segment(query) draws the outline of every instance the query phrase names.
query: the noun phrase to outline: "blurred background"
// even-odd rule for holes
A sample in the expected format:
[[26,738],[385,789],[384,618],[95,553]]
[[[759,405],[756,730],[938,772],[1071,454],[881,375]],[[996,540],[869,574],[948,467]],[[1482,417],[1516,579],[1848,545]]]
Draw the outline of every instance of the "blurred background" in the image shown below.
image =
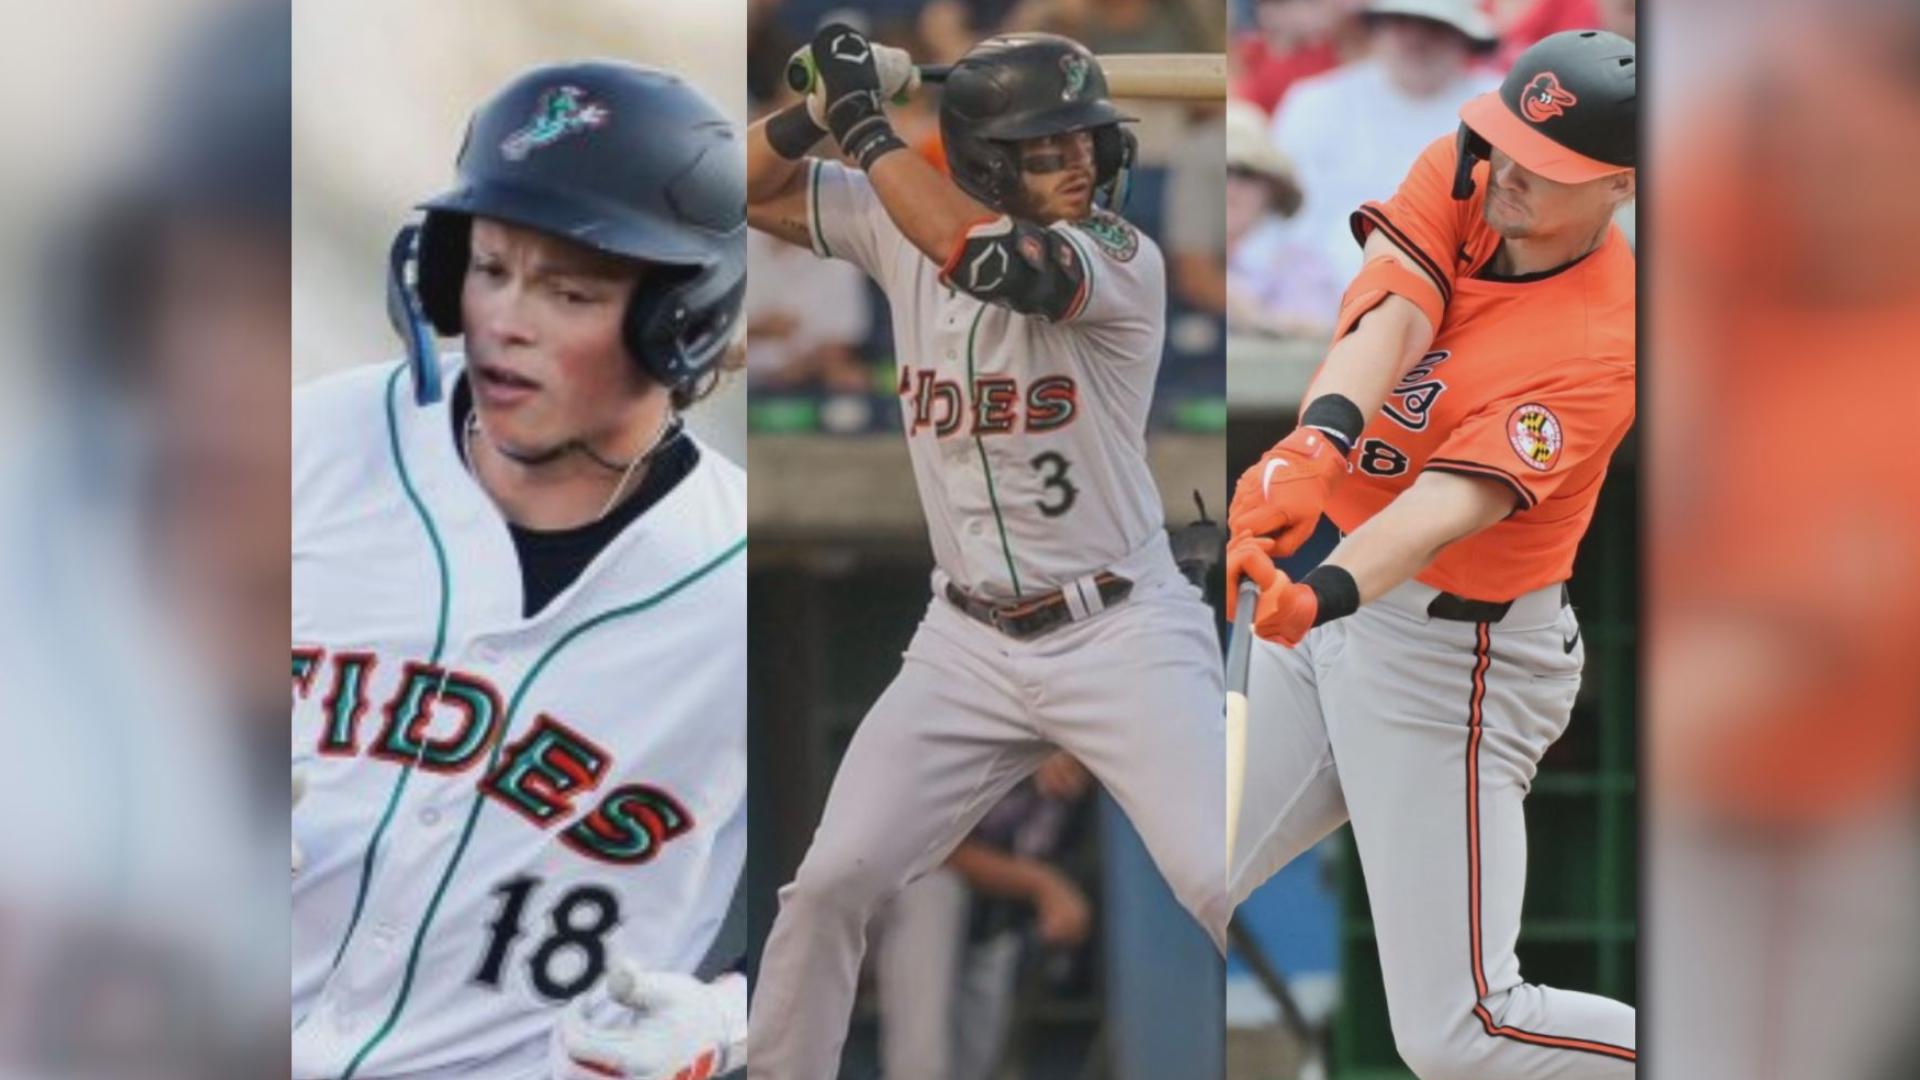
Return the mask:
[[[775,889],[790,879],[811,836],[839,758],[862,715],[899,668],[899,657],[928,602],[932,560],[901,427],[891,329],[885,300],[859,269],[756,234],[752,239],[748,302],[752,499],[751,874],[757,944],[772,921]],[[876,927],[843,1077],[992,1078],[1218,1076],[1219,964],[1211,944],[1173,901],[1124,820],[1070,759],[1057,759],[993,813],[947,867],[909,889]],[[1215,517],[1225,510],[1221,107],[1126,100],[1142,150],[1124,215],[1160,243],[1169,264],[1169,324],[1147,443],[1170,527],[1196,520],[1195,492]],[[829,19],[860,22],[876,40],[908,48],[919,62],[950,62],[987,35],[1023,29],[1068,33],[1097,52],[1222,52],[1226,9],[1216,0],[753,0],[747,81],[756,115],[790,103],[779,76],[787,57]],[[980,890],[974,860],[995,853],[1021,859],[1044,884],[1025,896],[994,897]],[[917,151],[942,164],[934,91],[893,112],[897,128]],[[928,1054],[944,1052],[953,1071],[939,1071]]]
[[0,88],[22,122],[11,126],[0,217],[0,657],[0,736],[8,748],[8,779],[0,788],[0,1077],[178,1079],[285,1074],[287,1021],[286,776],[281,760],[287,608],[288,160],[290,33],[284,4],[104,2],[58,6],[9,4],[0,15]]
[[1840,0],[1818,5],[1709,1],[1655,5],[1649,12],[1650,135],[1642,135],[1656,182],[1644,186],[1642,365],[1646,597],[1645,844],[1642,1047],[1658,1078],[1892,1080],[1920,1074],[1915,958],[1920,956],[1920,502],[1920,459],[1904,412],[1920,390],[1920,212],[1911,179],[1920,163],[1920,7],[1892,0]]
[[[303,0],[292,5],[298,58],[293,107],[293,368],[296,381],[345,367],[399,359],[399,343],[387,321],[384,290],[387,247],[415,204],[450,187],[457,152],[471,111],[519,71],[542,63],[604,57],[669,67],[687,78],[736,119],[745,121],[745,1],[683,5],[620,0],[567,0],[558,3],[477,5],[459,0],[411,0],[403,5],[369,0]],[[688,414],[689,425],[735,462],[745,458],[745,381],[735,377]]]
[[[284,703],[286,400],[291,375],[395,356],[378,305],[381,246],[411,201],[446,182],[464,113],[551,25],[583,52],[634,55],[696,41],[715,64],[732,57],[694,23],[726,16],[725,5],[295,4],[226,0],[79,0],[0,8],[9,48],[0,81],[14,117],[0,221],[0,724],[12,765],[0,801],[0,1077],[149,1079],[275,1076],[285,1071]],[[1632,997],[1637,967],[1646,1075],[1663,1080],[1904,1080],[1915,1075],[1920,902],[1920,464],[1903,410],[1920,396],[1920,204],[1910,194],[1920,148],[1920,14],[1908,0],[1690,0],[1647,5],[1641,424],[1619,461],[1576,579],[1591,638],[1589,687],[1555,768],[1567,847],[1535,873],[1533,904],[1526,925],[1581,936],[1521,941],[1528,967]],[[753,672],[756,704],[784,689],[796,706],[756,715],[756,775],[792,774],[754,794],[787,822],[755,851],[796,859],[843,737],[893,664],[923,594],[926,558],[899,444],[821,433],[822,393],[791,437],[755,440],[776,455],[843,447],[865,487],[839,505],[872,519],[859,530],[756,523],[755,547],[786,561],[756,584],[756,618],[789,637]],[[1389,1075],[1367,930],[1348,860],[1336,845],[1246,909],[1258,946],[1235,959],[1230,1037],[1235,1076],[1292,1076],[1276,981],[1329,1037],[1340,1076]],[[1347,0],[1234,0],[1192,12],[1198,25],[1231,14],[1239,95],[1269,132],[1295,82],[1339,67],[1372,37]],[[302,225],[299,293],[289,277],[290,203],[291,20],[300,20],[302,86],[319,53],[368,58],[308,106],[354,134],[301,161],[314,180],[363,173],[387,193]],[[1236,464],[1279,437],[1321,341],[1236,329],[1228,349],[1234,393],[1273,426],[1234,444]],[[1046,1007],[1008,1037],[1014,1062],[1083,1049],[1099,1022],[1073,962],[1110,984],[1113,967],[1097,952],[1036,966]],[[753,3],[751,84],[764,99],[778,64],[816,19]],[[1622,27],[1614,4],[1487,7],[1503,43],[1483,68],[1556,23],[1522,31],[1515,11]],[[1131,897],[1092,868],[1126,860],[1068,840],[1055,860],[1109,921]],[[462,67],[459,92],[408,91],[348,105],[362,83]],[[755,453],[756,493],[778,477],[799,493],[833,477],[822,468],[798,481]],[[1640,688],[1615,682],[1643,640]],[[1633,760],[1639,696],[1641,788],[1617,770]],[[293,318],[331,289],[336,316]],[[913,27],[919,4],[870,8]],[[1160,425],[1157,456],[1190,433]],[[1218,463],[1185,484],[1222,489]],[[1629,921],[1640,868],[1638,963]]]
[[[1616,0],[1231,0],[1230,95],[1226,120],[1225,260],[1231,417],[1227,457],[1236,474],[1291,429],[1307,382],[1325,355],[1341,294],[1361,263],[1347,217],[1365,201],[1390,197],[1425,146],[1457,129],[1460,105],[1498,84],[1514,57],[1539,38],[1564,29],[1599,27],[1635,36],[1634,5]],[[1571,581],[1588,646],[1585,677],[1568,732],[1543,760],[1528,803],[1530,874],[1518,951],[1528,979],[1637,1001],[1636,898],[1638,894],[1637,665],[1642,441],[1632,433],[1616,456]],[[1256,891],[1239,909],[1227,976],[1227,1076],[1236,1080],[1408,1078],[1393,1048],[1364,887],[1348,830],[1342,829]],[[1295,557],[1295,576],[1325,556],[1336,539],[1329,528]],[[1633,237],[1633,207],[1619,219]]]

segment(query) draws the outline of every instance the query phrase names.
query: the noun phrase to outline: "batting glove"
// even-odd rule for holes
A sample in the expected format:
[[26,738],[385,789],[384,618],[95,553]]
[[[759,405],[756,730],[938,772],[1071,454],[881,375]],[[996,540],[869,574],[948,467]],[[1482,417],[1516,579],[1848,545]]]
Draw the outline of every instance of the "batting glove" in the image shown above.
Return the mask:
[[553,1080],[709,1080],[746,1067],[747,997],[745,978],[736,974],[708,983],[679,973],[645,971],[630,961],[617,961],[603,989],[580,995],[562,1014],[549,1045]]
[[[870,41],[879,83],[879,92],[882,98],[896,105],[906,105],[922,83],[920,72],[908,50]],[[827,101],[823,83],[813,68],[811,46],[801,46],[789,60],[789,68],[799,65],[806,88],[805,102],[809,118],[823,131],[828,130]]]
[[874,47],[865,34],[843,23],[829,23],[817,32],[810,47],[825,104],[825,124],[847,156],[865,170],[888,152],[905,148],[905,144],[893,130],[885,114]]
[[1310,586],[1292,581],[1272,563],[1272,540],[1256,537],[1241,537],[1229,544],[1227,551],[1227,614],[1230,621],[1235,619],[1240,582],[1243,577],[1254,582],[1261,589],[1251,628],[1258,637],[1292,648],[1298,645],[1313,627],[1319,612],[1319,598]]
[[1282,557],[1295,552],[1312,534],[1336,481],[1350,469],[1345,455],[1318,428],[1303,426],[1296,429],[1240,476],[1229,508],[1228,525],[1234,537],[1270,537],[1276,541],[1270,553]]

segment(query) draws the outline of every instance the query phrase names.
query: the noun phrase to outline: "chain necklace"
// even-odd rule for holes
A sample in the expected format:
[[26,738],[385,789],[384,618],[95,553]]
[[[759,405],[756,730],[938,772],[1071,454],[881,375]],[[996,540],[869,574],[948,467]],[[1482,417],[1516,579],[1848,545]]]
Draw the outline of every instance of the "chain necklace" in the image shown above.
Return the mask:
[[[524,464],[541,464],[570,449],[578,450],[596,464],[611,471],[619,472],[619,478],[607,500],[590,524],[598,524],[619,503],[636,471],[653,459],[678,431],[678,416],[672,408],[663,411],[661,422],[648,448],[623,465],[606,459],[582,442],[575,440],[563,445],[559,451],[530,460],[524,460],[496,445],[494,449],[510,460],[517,460]],[[485,486],[478,476],[474,447],[475,436],[480,432],[479,412],[475,409],[468,413],[463,432],[466,454],[466,464],[470,475],[484,490]]]

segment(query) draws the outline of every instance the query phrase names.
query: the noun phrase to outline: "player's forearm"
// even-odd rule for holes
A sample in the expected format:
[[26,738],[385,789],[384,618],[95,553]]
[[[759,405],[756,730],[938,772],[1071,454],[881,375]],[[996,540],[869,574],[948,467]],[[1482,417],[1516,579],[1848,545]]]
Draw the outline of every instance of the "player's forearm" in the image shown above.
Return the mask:
[[[746,131],[747,161],[747,199],[749,207],[773,201],[796,190],[804,183],[807,160],[802,143],[807,127],[819,132],[811,140],[815,144],[826,135],[807,120],[805,128],[793,116],[793,109],[799,109],[800,120],[806,120],[803,106],[795,106],[754,122]],[[776,134],[786,133],[778,141],[769,136],[770,123]]]
[[970,227],[998,216],[996,212],[973,199],[921,157],[909,151],[888,153],[875,161],[868,174],[874,189],[892,221],[916,248],[941,265],[961,246]]
[[1326,395],[1341,395],[1354,403],[1364,418],[1376,414],[1394,385],[1429,350],[1435,330],[1417,305],[1397,295],[1387,297],[1331,348],[1303,398],[1303,406]]
[[1447,546],[1504,519],[1515,509],[1512,491],[1495,481],[1442,472],[1424,471],[1413,485],[1342,541],[1325,561],[1347,571],[1356,586],[1361,604],[1368,603],[1417,575]]
[[1034,860],[1002,851],[987,844],[969,840],[961,844],[948,859],[948,865],[976,892],[993,897],[1029,901],[1044,887],[1045,865]]

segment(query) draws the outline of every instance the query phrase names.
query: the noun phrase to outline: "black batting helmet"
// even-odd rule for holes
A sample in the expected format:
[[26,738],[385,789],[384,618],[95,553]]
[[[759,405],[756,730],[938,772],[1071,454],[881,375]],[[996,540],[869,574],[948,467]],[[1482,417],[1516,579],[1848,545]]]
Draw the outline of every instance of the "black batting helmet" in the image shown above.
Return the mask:
[[[539,230],[605,253],[651,264],[663,271],[641,283],[624,317],[627,349],[651,377],[672,388],[684,388],[715,368],[731,339],[744,296],[746,263],[744,146],[734,126],[709,99],[675,74],[627,63],[598,61],[540,67],[520,75],[474,112],[458,157],[458,186],[422,204],[423,219],[396,238],[390,305],[412,353],[422,398],[437,395],[437,367],[418,355],[427,344],[424,323],[447,337],[462,333],[460,295],[467,260],[471,218],[480,216]],[[405,280],[408,248],[413,254],[413,288]]]
[[1004,210],[1021,189],[1019,160],[1014,144],[1021,140],[1085,130],[1094,135],[1095,185],[1110,208],[1119,210],[1137,143],[1119,124],[1137,119],[1120,112],[1109,100],[1106,78],[1095,57],[1080,43],[1055,34],[1021,33],[992,37],[978,44],[953,66],[944,83],[939,113],[942,139],[951,176],[965,192],[989,206]]
[[1477,159],[1488,157],[1490,147],[1497,147],[1527,170],[1561,183],[1577,183],[1635,169],[1637,157],[1637,75],[1634,43],[1619,35],[1596,29],[1551,34],[1523,52],[1497,90],[1478,96],[1461,108],[1460,142],[1462,150],[1454,195],[1464,199],[1473,193],[1471,173]]

